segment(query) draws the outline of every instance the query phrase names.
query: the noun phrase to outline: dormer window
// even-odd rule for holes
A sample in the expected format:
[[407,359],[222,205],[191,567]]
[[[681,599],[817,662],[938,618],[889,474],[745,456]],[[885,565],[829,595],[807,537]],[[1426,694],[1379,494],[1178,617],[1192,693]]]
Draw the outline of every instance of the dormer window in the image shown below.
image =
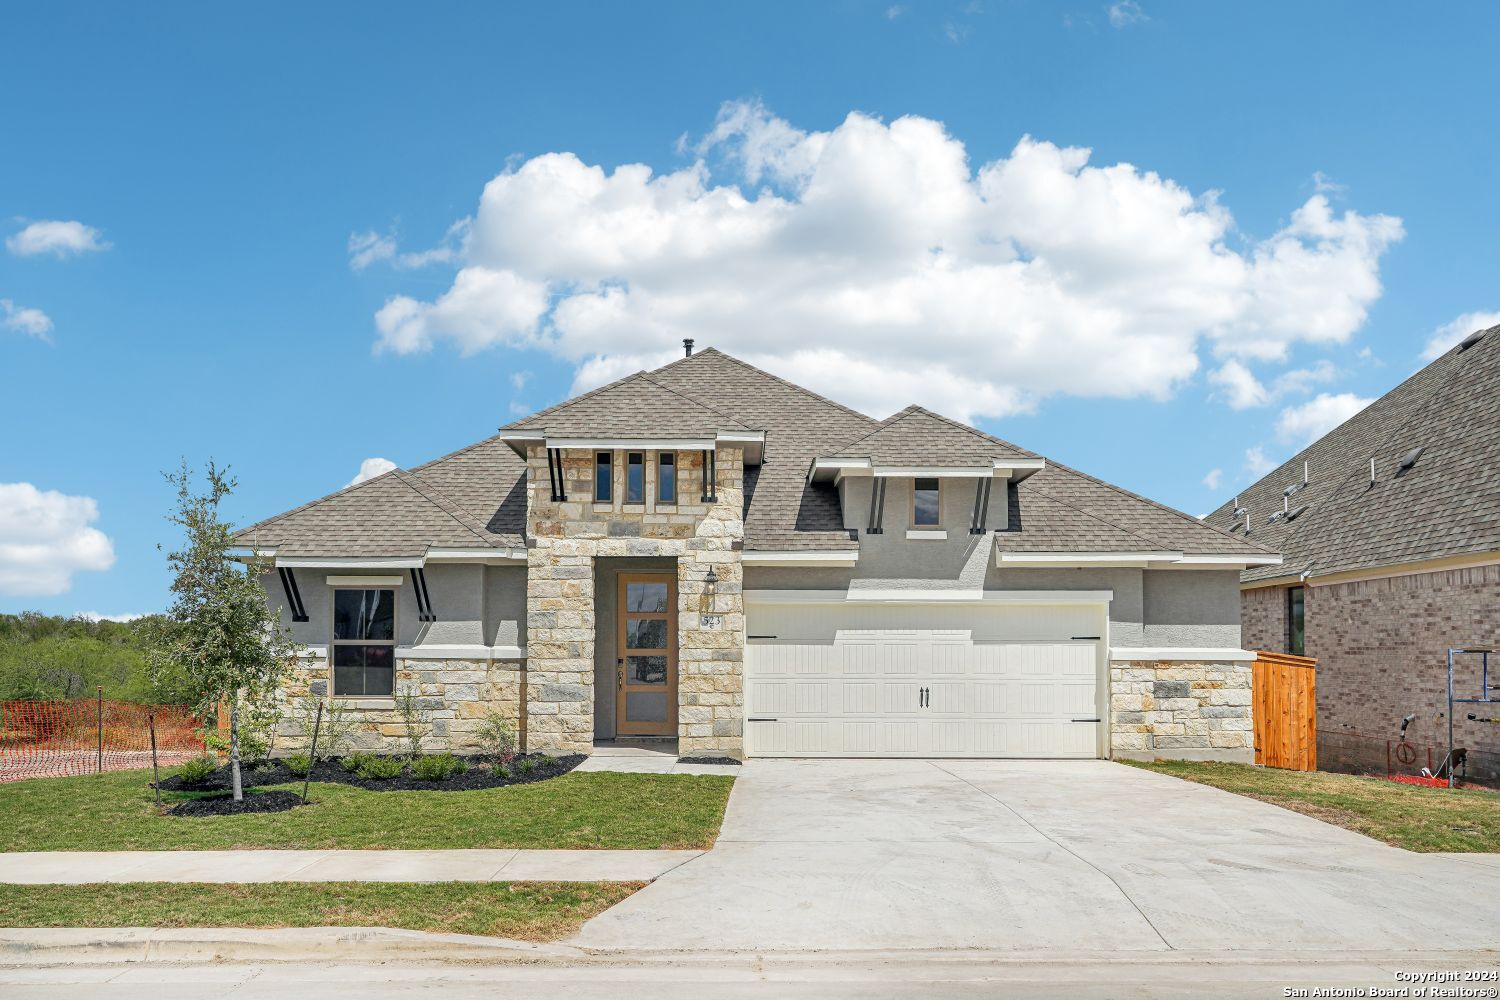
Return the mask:
[[938,528],[941,524],[941,479],[934,477],[914,479],[912,525],[919,528]]

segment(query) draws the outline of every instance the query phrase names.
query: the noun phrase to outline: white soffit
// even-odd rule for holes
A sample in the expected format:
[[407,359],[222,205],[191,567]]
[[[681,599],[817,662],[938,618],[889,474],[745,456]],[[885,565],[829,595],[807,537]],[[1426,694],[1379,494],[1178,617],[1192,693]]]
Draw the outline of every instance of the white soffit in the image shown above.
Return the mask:
[[1166,569],[1210,569],[1241,570],[1250,566],[1279,565],[1283,558],[1278,555],[1205,554],[1199,555],[1168,551],[1134,552],[1018,552],[996,549],[996,566],[1024,567],[1029,566],[1076,566]]

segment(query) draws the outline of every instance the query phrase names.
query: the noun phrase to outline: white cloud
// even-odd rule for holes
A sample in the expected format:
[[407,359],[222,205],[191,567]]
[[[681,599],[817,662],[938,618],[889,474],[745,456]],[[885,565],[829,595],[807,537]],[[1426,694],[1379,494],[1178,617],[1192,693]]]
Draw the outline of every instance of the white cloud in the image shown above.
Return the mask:
[[6,239],[7,249],[16,256],[30,256],[44,254],[51,254],[59,258],[86,253],[103,251],[111,246],[97,229],[77,221],[42,220],[31,223]]
[[50,335],[54,325],[50,317],[39,309],[18,306],[9,299],[0,299],[0,326],[50,343]]
[[1490,328],[1500,323],[1500,312],[1475,311],[1463,314],[1435,329],[1428,339],[1421,356],[1423,360],[1429,362],[1437,358],[1473,332]]
[[99,518],[97,505],[93,498],[39,490],[30,483],[0,483],[0,594],[19,596],[53,596],[69,590],[74,572],[108,570],[115,560],[111,539],[90,525]]
[[450,263],[460,258],[470,222],[465,218],[451,225],[439,246],[420,251],[400,252],[395,232],[381,234],[372,230],[350,235],[347,245],[351,269],[358,272],[377,262],[388,261],[398,269],[417,269],[437,263]]
[[1245,453],[1245,467],[1253,479],[1258,479],[1276,467],[1278,463],[1267,457],[1262,446],[1257,445],[1247,449]]
[[1239,410],[1264,405],[1270,400],[1270,393],[1243,363],[1234,359],[1230,359],[1217,369],[1211,372],[1208,377],[1210,383],[1222,387],[1226,395],[1228,404],[1232,409]]
[[908,11],[906,7],[898,4],[887,7],[885,11],[885,15],[888,20],[895,20]]
[[91,622],[108,621],[123,623],[134,621],[146,617],[145,613],[104,614],[94,611],[83,611],[76,613],[75,617]]
[[353,486],[389,472],[399,467],[395,463],[381,457],[373,457],[363,460],[357,474],[346,486]]
[[1196,373],[1203,344],[1223,359],[1281,360],[1298,341],[1339,342],[1358,328],[1379,292],[1378,259],[1402,231],[1397,218],[1333,212],[1324,196],[1314,195],[1265,241],[1245,240],[1213,192],[1195,194],[1170,179],[1129,164],[1090,166],[1090,152],[1024,137],[1008,156],[972,167],[963,144],[936,121],[910,116],[886,123],[856,112],[826,133],[802,131],[753,102],[732,102],[694,151],[695,163],[660,175],[638,163],[607,170],[568,153],[546,153],[509,167],[485,186],[452,288],[430,302],[396,295],[377,313],[378,349],[409,354],[449,341],[466,354],[494,346],[541,348],[577,365],[574,389],[676,357],[683,336],[724,349],[879,415],[919,401],[965,419],[1024,411],[1049,395],[1165,398]]
[[1147,21],[1149,18],[1136,0],[1118,0],[1106,8],[1107,15],[1111,26],[1117,29],[1123,29],[1131,25]]
[[533,375],[530,371],[516,371],[511,373],[510,377],[510,381],[514,389],[518,391],[522,390],[528,383]]
[[1313,442],[1370,404],[1374,400],[1346,392],[1337,394],[1322,393],[1305,403],[1285,409],[1281,414],[1276,425],[1276,433],[1280,440],[1301,446]]
[[1202,482],[1205,487],[1211,491],[1219,489],[1222,481],[1223,471],[1219,468],[1212,469],[1203,477]]

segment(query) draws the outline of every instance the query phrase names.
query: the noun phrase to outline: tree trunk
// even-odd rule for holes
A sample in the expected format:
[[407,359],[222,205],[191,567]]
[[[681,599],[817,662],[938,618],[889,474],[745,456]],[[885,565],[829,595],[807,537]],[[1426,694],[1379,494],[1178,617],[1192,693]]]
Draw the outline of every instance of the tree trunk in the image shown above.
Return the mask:
[[238,708],[237,697],[233,697],[230,704],[230,761],[232,777],[233,801],[243,801],[243,796],[240,765],[240,755],[238,733]]

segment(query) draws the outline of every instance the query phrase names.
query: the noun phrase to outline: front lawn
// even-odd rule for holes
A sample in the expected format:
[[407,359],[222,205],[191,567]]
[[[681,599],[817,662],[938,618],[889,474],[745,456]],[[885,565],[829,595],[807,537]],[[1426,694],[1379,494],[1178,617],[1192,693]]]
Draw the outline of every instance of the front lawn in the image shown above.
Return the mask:
[[1122,762],[1265,801],[1355,831],[1394,846],[1418,852],[1500,852],[1500,793],[1482,790],[1419,787],[1376,778],[1324,772],[1291,771],[1241,764],[1176,761]]
[[590,918],[632,894],[645,883],[371,883],[339,882],[331,883],[187,884],[144,883],[65,885],[0,885],[0,927],[203,927],[272,928],[342,926],[353,927],[387,927],[546,941],[568,936]]
[[[571,773],[539,783],[469,791],[369,791],[346,785],[313,783],[310,804],[287,812],[213,817],[161,816],[154,810],[149,771],[126,771],[76,777],[35,779],[0,785],[0,851],[92,850],[321,849],[556,848],[649,849],[711,847],[718,834],[733,779],[727,776],[608,773]],[[194,796],[191,792],[162,792],[164,807]],[[299,784],[272,786],[302,792]]]

